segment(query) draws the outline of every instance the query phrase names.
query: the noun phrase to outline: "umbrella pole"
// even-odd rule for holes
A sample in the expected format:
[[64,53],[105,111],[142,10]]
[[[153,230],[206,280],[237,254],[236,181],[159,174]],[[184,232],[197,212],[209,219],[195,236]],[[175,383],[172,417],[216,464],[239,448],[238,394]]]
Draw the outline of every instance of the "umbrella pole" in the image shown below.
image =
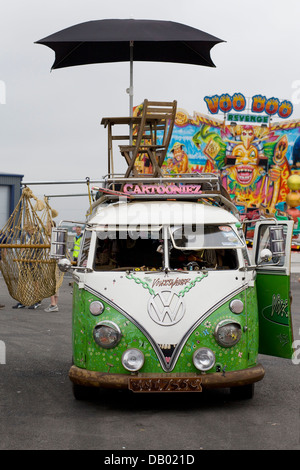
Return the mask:
[[[133,115],[133,50],[134,42],[132,41],[130,41],[130,79],[129,98],[129,116],[132,117]],[[131,122],[130,127],[130,146],[132,143],[132,131],[133,127]]]

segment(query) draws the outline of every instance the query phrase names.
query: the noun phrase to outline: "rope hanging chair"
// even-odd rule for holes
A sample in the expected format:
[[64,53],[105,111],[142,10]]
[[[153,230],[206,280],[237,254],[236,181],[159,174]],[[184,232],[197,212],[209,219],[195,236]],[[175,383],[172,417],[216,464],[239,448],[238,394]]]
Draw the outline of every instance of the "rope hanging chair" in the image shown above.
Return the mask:
[[11,297],[24,305],[29,306],[53,295],[57,292],[63,281],[63,274],[58,268],[55,260],[50,258],[51,228],[55,225],[52,219],[59,214],[49,206],[47,198],[43,201],[36,198],[29,187],[24,187],[21,197],[14,211],[0,233],[0,268]]

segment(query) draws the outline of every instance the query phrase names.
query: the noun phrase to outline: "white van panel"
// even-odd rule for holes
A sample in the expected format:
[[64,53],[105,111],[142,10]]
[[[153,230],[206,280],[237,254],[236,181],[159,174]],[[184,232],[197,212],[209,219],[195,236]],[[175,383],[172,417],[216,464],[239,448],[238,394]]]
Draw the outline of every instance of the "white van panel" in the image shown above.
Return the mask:
[[126,273],[107,272],[103,275],[98,274],[90,274],[86,283],[86,288],[103,296],[126,313],[146,331],[158,343],[178,344],[185,334],[195,323],[204,318],[206,314],[245,286],[245,278],[237,271],[209,271],[207,277],[202,277],[201,271],[191,271],[185,274],[179,272],[159,273],[147,273],[139,272],[126,274]]

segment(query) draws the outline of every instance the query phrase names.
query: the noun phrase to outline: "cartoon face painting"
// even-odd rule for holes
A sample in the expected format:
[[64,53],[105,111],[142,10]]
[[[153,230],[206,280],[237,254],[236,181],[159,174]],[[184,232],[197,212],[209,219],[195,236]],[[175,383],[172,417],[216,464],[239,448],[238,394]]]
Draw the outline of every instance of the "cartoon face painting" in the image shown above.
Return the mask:
[[237,181],[242,186],[248,186],[254,183],[260,174],[261,175],[264,171],[259,165],[259,149],[253,142],[255,138],[254,129],[250,126],[245,126],[240,135],[240,143],[238,143],[232,148],[231,156],[235,158],[235,164],[228,168],[228,174],[232,179]]

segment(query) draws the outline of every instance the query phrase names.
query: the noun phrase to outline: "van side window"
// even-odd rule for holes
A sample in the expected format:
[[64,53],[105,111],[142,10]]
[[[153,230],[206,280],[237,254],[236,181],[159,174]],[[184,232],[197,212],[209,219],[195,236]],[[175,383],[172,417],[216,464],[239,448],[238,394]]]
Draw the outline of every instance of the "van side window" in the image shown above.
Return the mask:
[[118,248],[115,240],[110,240],[109,238],[101,239],[97,238],[96,249],[94,263],[94,268],[96,271],[100,270],[109,270],[113,269],[117,267],[117,254]]
[[[276,263],[279,267],[284,265],[285,261],[285,255],[277,256],[273,256],[271,260],[267,261],[262,261],[260,258],[260,254],[262,250],[266,248],[269,249],[271,248],[270,242],[269,229],[269,225],[266,224],[259,227],[257,247],[255,255],[255,260],[256,264],[261,264],[265,265],[272,264]],[[286,238],[287,234],[287,226],[284,226],[283,231],[284,229],[284,238]]]

